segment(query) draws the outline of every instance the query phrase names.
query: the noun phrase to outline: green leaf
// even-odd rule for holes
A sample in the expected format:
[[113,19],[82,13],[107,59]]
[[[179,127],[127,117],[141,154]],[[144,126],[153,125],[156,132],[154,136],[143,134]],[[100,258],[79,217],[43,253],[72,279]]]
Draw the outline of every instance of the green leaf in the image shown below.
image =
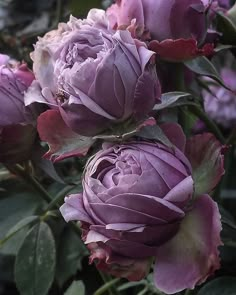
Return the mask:
[[158,111],[164,109],[168,107],[172,107],[176,105],[174,104],[181,99],[191,96],[191,94],[183,92],[170,92],[162,94],[161,101],[161,103],[160,104],[156,104],[153,109],[154,111]]
[[[13,181],[9,182],[9,186],[4,183],[3,187],[6,189],[8,197],[5,197],[6,193],[0,193],[0,197],[3,197],[0,200],[0,240],[4,239],[8,234],[9,230],[13,227],[19,222],[27,217],[35,214],[37,210],[41,207],[43,203],[40,197],[34,192],[27,191],[24,187],[19,186],[16,181],[12,182]],[[0,253],[5,254],[14,255],[18,252],[19,247],[27,232],[26,227],[20,231],[1,247]],[[14,192],[10,191],[14,189]]]
[[7,195],[6,192],[0,193],[1,200],[0,198],[0,239],[4,238],[8,231],[17,223],[25,217],[34,215],[37,209],[41,207],[43,203],[40,197],[34,192],[29,192],[24,188],[18,187],[16,182],[10,182],[10,184],[15,191],[13,192],[11,191],[11,187],[6,186]]
[[61,238],[59,238],[58,257],[56,272],[56,278],[59,285],[61,286],[71,277],[76,274],[77,270],[81,268],[81,261],[84,256],[88,254],[86,248],[81,240],[75,232],[67,226],[61,235]]
[[160,127],[156,125],[152,126],[146,126],[141,129],[136,135],[137,136],[146,139],[154,140],[158,141],[167,146],[171,148],[173,147],[173,145],[169,140]]
[[235,295],[236,293],[236,278],[234,277],[221,277],[207,283],[204,287],[203,286],[197,294],[198,295]]
[[22,229],[29,225],[30,224],[34,223],[39,220],[39,217],[37,216],[29,216],[19,221],[16,225],[11,228],[5,237],[1,240],[0,241],[0,246],[4,244],[6,242],[18,232]]
[[56,259],[56,251],[54,238],[50,228],[46,223],[42,222],[36,225],[29,231],[22,244],[18,252],[16,257],[15,268],[15,279],[17,287],[22,295],[47,295],[49,289],[52,283],[54,278]]
[[220,40],[221,43],[229,45],[236,45],[236,27],[234,23],[233,23],[231,19],[221,12],[218,12],[217,15],[216,19],[217,23],[217,30],[222,33]]
[[227,85],[225,85],[216,69],[212,63],[205,57],[197,57],[197,58],[184,62],[184,63],[189,69],[195,73],[200,75],[209,77],[216,81],[221,85],[226,88],[226,89],[231,90]]
[[73,281],[73,282],[70,286],[66,291],[64,294],[65,295],[85,295],[85,287],[83,282],[81,281]]

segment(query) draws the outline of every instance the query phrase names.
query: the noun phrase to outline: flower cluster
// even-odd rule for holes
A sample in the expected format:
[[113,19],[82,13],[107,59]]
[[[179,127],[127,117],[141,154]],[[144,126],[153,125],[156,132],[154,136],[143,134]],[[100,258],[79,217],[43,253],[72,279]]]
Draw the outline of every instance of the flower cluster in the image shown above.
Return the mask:
[[[31,54],[33,69],[32,73],[25,64],[21,64],[4,55],[0,55],[0,100],[2,104],[0,111],[0,162],[5,163],[17,163],[30,159],[35,141],[47,142],[50,150],[43,156],[54,163],[69,157],[87,157],[82,179],[82,192],[66,196],[60,211],[65,221],[80,221],[83,240],[90,252],[90,263],[95,262],[97,268],[113,275],[135,281],[143,279],[151,270],[154,262],[153,274],[156,288],[168,294],[173,294],[202,283],[220,267],[219,246],[223,244],[220,237],[221,227],[219,208],[211,195],[224,173],[224,144],[216,131],[217,138],[210,132],[186,137],[181,125],[176,123],[177,112],[172,111],[176,105],[180,113],[189,106],[199,111],[201,104],[198,99],[188,100],[190,93],[178,92],[184,81],[184,71],[190,71],[190,85],[196,75],[208,76],[198,80],[204,85],[202,104],[211,119],[228,128],[236,124],[235,81],[235,70],[222,66],[219,78],[209,65],[208,56],[212,56],[220,35],[214,21],[219,12],[223,15],[229,7],[228,1],[187,0],[117,0],[107,10],[91,9],[85,19],[78,19],[72,16],[67,23],[60,23],[56,29],[47,33],[37,41]],[[164,88],[171,88],[176,92],[162,93]],[[173,77],[171,82],[166,77]]]

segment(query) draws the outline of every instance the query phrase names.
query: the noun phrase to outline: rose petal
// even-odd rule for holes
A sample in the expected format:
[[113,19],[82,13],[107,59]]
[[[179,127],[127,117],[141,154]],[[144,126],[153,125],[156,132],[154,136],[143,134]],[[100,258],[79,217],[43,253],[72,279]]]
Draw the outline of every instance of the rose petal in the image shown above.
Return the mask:
[[222,153],[224,148],[219,141],[215,138],[213,134],[207,133],[202,134],[191,137],[187,142],[186,147],[186,155],[191,163],[193,170],[193,177],[195,184],[195,194],[198,195],[211,192],[219,182],[221,178],[224,173],[224,157]]
[[194,190],[193,189],[193,180],[191,176],[189,176],[179,183],[167,193],[167,194],[164,198],[165,200],[174,204],[180,208],[181,208],[186,205],[186,201],[190,200]]
[[[106,237],[106,240],[100,240],[101,241],[106,243],[108,239],[115,239],[112,241],[112,245],[116,245],[118,240],[118,243],[122,243],[127,246],[124,247],[128,250],[128,246],[130,242],[132,242],[148,246],[148,252],[150,247],[157,247],[163,244],[169,240],[178,232],[180,221],[179,221],[168,224],[153,226],[142,226],[137,228],[133,231],[122,231],[117,229],[114,224],[113,229],[107,229],[109,226],[100,226],[94,225],[90,226],[90,230],[94,231]],[[133,253],[134,250],[132,246],[129,250]],[[91,242],[95,242],[100,241],[98,240],[91,240]],[[142,255],[140,252],[138,255]]]
[[170,222],[183,217],[185,213],[180,209],[165,199],[161,199],[161,198],[138,194],[132,193],[125,193],[113,197],[107,200],[106,203],[119,206],[130,209],[147,214],[156,218],[162,219],[166,221]]
[[207,195],[203,195],[197,199],[192,210],[187,214],[180,227],[180,230],[174,238],[162,246],[157,249],[157,258],[154,273],[155,284],[158,289],[168,294],[173,294],[187,288],[193,289],[195,285],[204,282],[212,273],[220,267],[218,248],[221,244],[220,235],[221,227],[219,210],[216,203]]
[[173,123],[165,123],[160,126],[163,131],[170,141],[172,143],[183,152],[184,152],[186,143],[186,137],[181,126],[179,124]]
[[[57,107],[57,104],[53,96],[53,95],[49,89],[49,88],[44,89],[44,91],[43,92],[38,81],[36,80],[35,79],[25,93],[24,98],[24,102],[26,106],[28,106],[36,102],[44,104],[47,104],[53,107]],[[42,94],[46,94],[46,98],[44,95]]]
[[96,264],[97,268],[101,270],[117,277],[127,278],[132,281],[138,281],[144,278],[148,274],[151,264],[150,259],[132,259],[120,256],[111,251],[109,247],[103,244],[99,243],[91,243],[86,247],[91,251],[90,262],[91,264],[94,260],[99,262]]
[[140,26],[144,26],[144,20],[143,9],[142,0],[124,0],[122,1],[116,1],[116,4],[111,5],[107,10],[107,14],[110,25],[112,29],[117,29],[118,26],[123,25],[129,25],[133,19],[137,19]]
[[105,224],[114,223],[122,223],[120,222],[129,223],[138,223],[142,222],[146,224],[153,225],[163,223],[163,220],[147,214],[129,209],[130,208],[126,208],[115,205],[107,204],[95,203],[91,203],[90,206],[92,210],[100,219],[104,221]]
[[60,207],[60,211],[62,215],[66,222],[77,220],[75,221],[82,221],[92,224],[93,222],[89,216],[87,214],[83,205],[82,198],[82,194],[73,194],[65,198],[65,203]]
[[55,110],[48,110],[40,115],[38,118],[38,126],[37,126],[40,137],[42,141],[48,142],[50,148],[48,152],[43,156],[46,158],[54,162],[56,162],[72,156],[82,156],[86,155],[89,149],[95,141],[91,138],[79,135],[75,133],[66,125],[61,116],[59,111]]
[[200,50],[197,46],[197,41],[193,39],[178,39],[176,40],[168,39],[161,42],[159,42],[155,40],[150,42],[149,49],[155,51],[162,59],[173,62],[179,62],[187,60],[192,59],[198,56],[208,56],[213,54],[214,52],[214,48],[212,44],[205,44]]
[[10,58],[8,55],[0,54],[0,66],[3,65],[5,65],[9,62]]

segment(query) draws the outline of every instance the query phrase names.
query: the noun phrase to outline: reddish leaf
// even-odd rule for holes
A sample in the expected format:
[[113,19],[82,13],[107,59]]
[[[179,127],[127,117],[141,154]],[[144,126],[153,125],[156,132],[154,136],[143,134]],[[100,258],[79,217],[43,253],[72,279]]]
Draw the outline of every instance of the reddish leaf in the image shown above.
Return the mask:
[[43,156],[46,158],[54,162],[56,162],[72,156],[85,156],[91,146],[94,142],[93,138],[82,136],[74,132],[66,125],[61,116],[59,111],[55,110],[48,110],[40,115],[38,118],[38,130],[41,140],[47,142],[50,148],[48,152]]
[[213,44],[206,44],[200,49],[197,45],[197,41],[194,39],[178,39],[176,40],[168,39],[161,42],[156,41],[158,40],[151,41],[148,48],[154,51],[159,55],[161,59],[167,60],[173,62],[179,62],[187,60],[192,59],[199,56],[208,56],[213,54],[214,52],[214,48]]

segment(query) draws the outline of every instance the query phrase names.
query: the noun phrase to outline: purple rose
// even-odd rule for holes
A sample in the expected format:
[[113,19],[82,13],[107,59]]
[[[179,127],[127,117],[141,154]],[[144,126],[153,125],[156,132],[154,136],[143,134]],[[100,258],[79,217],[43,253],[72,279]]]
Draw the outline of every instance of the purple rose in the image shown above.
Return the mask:
[[206,44],[199,49],[199,43],[205,40],[207,29],[207,23],[206,19],[207,9],[211,4],[210,0],[150,0],[117,0],[107,11],[110,27],[114,29],[121,28],[126,28],[132,32],[138,38],[151,40],[149,48],[157,53],[162,59],[174,62],[188,60],[200,55],[209,55],[213,54],[213,44]]
[[1,103],[0,116],[0,127],[15,124],[21,123],[25,123],[28,115],[24,103],[24,93],[28,88],[31,84],[34,79],[33,73],[29,70],[25,64],[20,64],[16,62],[11,62],[9,57],[5,55],[0,55],[0,99]]
[[[65,198],[65,203],[60,210],[66,221],[77,220],[82,221],[83,239],[91,252],[90,261],[97,261],[97,267],[116,276],[125,277],[131,280],[140,280],[148,273],[152,256],[157,257],[154,271],[154,278],[157,288],[166,293],[171,294],[187,288],[192,288],[198,283],[202,282],[219,267],[219,260],[217,248],[220,243],[220,218],[216,203],[206,193],[214,188],[223,173],[223,158],[221,154],[221,144],[210,134],[205,134],[201,137],[194,137],[186,144],[186,155],[184,154],[185,146],[185,137],[180,127],[174,124],[166,124],[162,126],[166,134],[178,148],[174,146],[168,147],[160,143],[140,141],[114,145],[107,144],[87,163],[83,180],[83,193],[75,194]],[[194,182],[195,178],[202,181]],[[204,180],[201,178],[204,170]]]
[[206,82],[210,82],[209,87],[210,91],[203,90],[204,106],[205,110],[209,117],[214,120],[219,124],[226,128],[234,128],[236,125],[236,87],[235,83],[236,75],[236,71],[229,68],[222,68],[220,72],[220,76],[224,82],[232,91],[226,89],[209,78],[204,79]]
[[27,68],[26,64],[21,64],[11,60],[8,56],[0,54],[0,100],[1,104],[0,113],[0,162],[18,162],[27,159],[36,135],[36,130],[31,124],[33,119],[31,111],[24,106],[24,93],[31,84],[34,79],[33,73]]
[[133,19],[136,19],[137,25],[141,28],[149,30],[152,39],[160,41],[168,39],[176,39],[185,38],[183,39],[194,38],[200,41],[205,36],[206,30],[206,18],[205,11],[209,1],[206,3],[200,0],[155,0],[118,0],[106,11],[112,28],[116,28],[122,25],[129,25]]
[[119,31],[114,34],[108,31],[105,12],[93,9],[89,13],[87,19],[81,20],[72,17],[68,23],[59,25],[58,29],[48,33],[36,43],[32,58],[34,62],[33,67],[39,85],[33,84],[26,97],[27,105],[33,101],[43,102],[59,111],[66,124],[75,132],[81,135],[90,136],[96,135],[110,126],[111,123],[119,123],[132,117],[137,120],[143,119],[151,110],[160,97],[160,89],[153,60],[154,52],[148,50],[145,44],[133,39],[128,31]]

